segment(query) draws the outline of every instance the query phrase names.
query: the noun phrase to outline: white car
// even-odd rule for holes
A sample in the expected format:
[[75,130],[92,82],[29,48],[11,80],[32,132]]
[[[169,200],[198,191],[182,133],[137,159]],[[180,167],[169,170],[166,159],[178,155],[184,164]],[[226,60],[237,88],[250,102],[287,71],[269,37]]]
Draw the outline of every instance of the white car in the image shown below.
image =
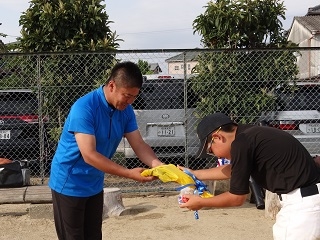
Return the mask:
[[[160,159],[169,163],[186,165],[186,161],[189,161],[188,165],[191,166],[198,149],[199,143],[196,132],[197,119],[195,115],[195,105],[198,98],[186,87],[187,81],[180,75],[146,75],[144,82],[139,95],[133,104],[134,109],[140,131],[143,138],[151,147]],[[124,140],[124,152],[127,167],[135,167],[139,165],[139,160],[126,140]]]

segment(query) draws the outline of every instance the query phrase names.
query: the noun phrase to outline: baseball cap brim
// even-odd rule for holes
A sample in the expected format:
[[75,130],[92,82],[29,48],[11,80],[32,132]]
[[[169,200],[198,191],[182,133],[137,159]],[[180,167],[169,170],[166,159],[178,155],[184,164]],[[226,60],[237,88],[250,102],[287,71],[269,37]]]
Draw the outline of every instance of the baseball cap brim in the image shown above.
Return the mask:
[[207,147],[207,137],[204,139],[200,140],[200,144],[196,157],[199,158],[206,158],[210,156],[209,154],[208,156],[206,149],[207,151],[206,145]]
[[206,158],[210,156],[211,155],[208,155],[206,149],[207,151],[206,145],[207,147],[207,139],[209,135],[220,127],[224,125],[230,124],[234,124],[238,125],[233,121],[232,121],[230,117],[222,113],[213,113],[215,114],[208,115],[201,120],[197,127],[197,134],[200,141],[200,144],[198,152],[196,156],[198,158]]

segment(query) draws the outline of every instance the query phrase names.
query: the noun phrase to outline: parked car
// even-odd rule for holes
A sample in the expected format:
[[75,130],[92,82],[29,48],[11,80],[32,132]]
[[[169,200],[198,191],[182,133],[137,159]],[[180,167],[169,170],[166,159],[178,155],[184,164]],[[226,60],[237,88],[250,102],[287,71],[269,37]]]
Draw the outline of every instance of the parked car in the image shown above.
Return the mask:
[[320,82],[299,82],[288,87],[278,87],[275,92],[277,99],[277,111],[268,112],[263,115],[261,120],[270,126],[278,128],[288,132],[298,139],[306,148],[310,153],[312,155],[320,155]]
[[[0,157],[8,158],[12,160],[25,161],[29,164],[36,162],[47,161],[49,145],[48,137],[45,128],[40,128],[39,121],[40,120],[38,106],[38,98],[36,94],[29,89],[11,89],[9,90],[0,90]],[[43,117],[42,121],[46,122],[46,117]],[[43,148],[42,155],[40,149]]]
[[[186,82],[181,75],[146,75],[144,82],[139,95],[133,104],[134,109],[140,131],[143,138],[151,147],[159,158],[163,161],[168,163],[185,164],[186,158],[191,166],[198,149],[199,143],[196,133],[196,127],[197,119],[195,115],[195,109],[197,98],[195,94],[191,90],[186,91]],[[136,167],[141,165],[134,152],[126,140],[124,138],[124,152],[127,167]]]

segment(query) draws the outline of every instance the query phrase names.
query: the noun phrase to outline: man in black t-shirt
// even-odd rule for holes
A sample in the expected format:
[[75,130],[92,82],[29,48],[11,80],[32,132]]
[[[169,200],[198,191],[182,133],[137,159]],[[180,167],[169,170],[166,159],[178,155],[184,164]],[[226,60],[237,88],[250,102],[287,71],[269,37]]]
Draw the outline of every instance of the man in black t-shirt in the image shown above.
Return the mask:
[[196,210],[206,207],[226,207],[241,206],[245,201],[249,192],[249,180],[250,176],[262,187],[279,195],[280,202],[282,207],[278,214],[273,229],[274,239],[320,239],[320,171],[312,157],[301,143],[287,132],[274,128],[263,126],[237,124],[227,116],[221,113],[217,113],[206,116],[201,121],[196,129],[201,143],[198,154],[200,158],[214,155],[220,158],[226,158],[231,160],[231,164],[214,168],[190,171],[200,180],[220,180],[230,178],[230,191],[210,198],[204,198],[194,195],[185,195],[187,202],[180,205],[180,207]]

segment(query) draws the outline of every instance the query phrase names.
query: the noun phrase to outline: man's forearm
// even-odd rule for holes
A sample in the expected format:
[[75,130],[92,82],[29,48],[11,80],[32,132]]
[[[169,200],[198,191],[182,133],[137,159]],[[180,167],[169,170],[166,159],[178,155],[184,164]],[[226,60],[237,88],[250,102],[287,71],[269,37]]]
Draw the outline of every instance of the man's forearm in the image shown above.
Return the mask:
[[147,165],[152,168],[153,167],[159,166],[159,165],[163,164],[157,157],[154,152],[151,148],[150,146],[145,143],[146,144],[142,144],[144,145],[139,146],[139,149],[136,149],[136,154],[141,161]]
[[194,173],[197,178],[201,180],[222,180],[229,179],[231,175],[231,165],[224,165],[222,166],[216,167],[208,169],[195,170]]

